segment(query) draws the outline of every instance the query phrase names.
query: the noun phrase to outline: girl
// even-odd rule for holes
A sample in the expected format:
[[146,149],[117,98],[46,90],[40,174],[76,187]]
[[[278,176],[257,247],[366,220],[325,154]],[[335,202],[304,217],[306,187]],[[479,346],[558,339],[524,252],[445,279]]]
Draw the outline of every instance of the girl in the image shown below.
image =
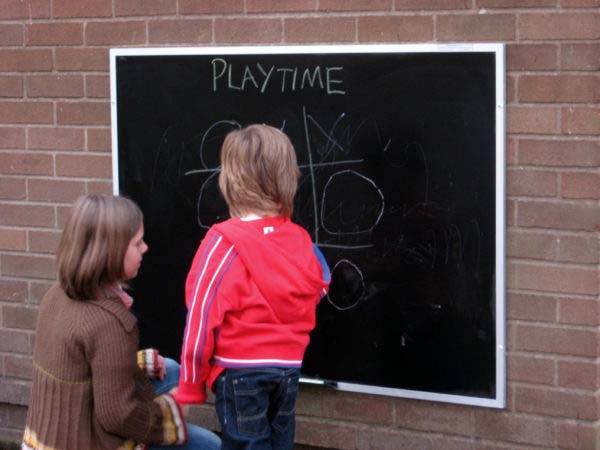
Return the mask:
[[[211,432],[192,425],[186,425],[179,406],[167,392],[156,396],[152,384],[136,363],[149,355],[155,363],[151,372],[173,384],[173,372],[178,370],[176,363],[156,358],[156,353],[145,351],[137,358],[138,330],[135,317],[129,310],[132,300],[122,289],[125,282],[137,275],[143,255],[149,249],[143,239],[143,218],[140,209],[131,201],[121,197],[101,195],[84,195],[76,201],[63,231],[57,254],[58,275],[59,283],[50,288],[40,304],[33,361],[33,384],[22,449],[86,450],[144,449],[171,446],[165,448],[214,450],[220,448],[220,439]],[[161,392],[169,388],[156,381]]]

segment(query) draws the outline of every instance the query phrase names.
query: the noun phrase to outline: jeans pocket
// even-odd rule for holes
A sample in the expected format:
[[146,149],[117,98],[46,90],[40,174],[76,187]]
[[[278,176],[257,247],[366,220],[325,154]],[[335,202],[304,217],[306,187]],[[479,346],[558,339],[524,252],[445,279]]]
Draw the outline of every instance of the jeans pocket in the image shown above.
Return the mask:
[[257,382],[251,377],[241,377],[233,380],[233,385],[235,404],[238,432],[241,434],[254,437],[261,436],[265,436],[269,434],[268,410],[268,392],[259,386]]
[[280,404],[276,415],[272,423],[273,427],[281,433],[286,431],[289,426],[295,421],[295,408],[299,382],[299,376],[287,376],[285,389],[280,399]]

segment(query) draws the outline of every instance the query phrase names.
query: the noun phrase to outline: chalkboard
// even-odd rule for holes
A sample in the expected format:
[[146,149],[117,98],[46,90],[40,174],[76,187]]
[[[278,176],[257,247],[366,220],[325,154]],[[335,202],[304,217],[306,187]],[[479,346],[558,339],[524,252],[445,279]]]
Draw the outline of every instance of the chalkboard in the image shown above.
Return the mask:
[[302,175],[292,218],[306,228],[323,252],[333,272],[330,293],[318,305],[317,321],[302,369],[304,380],[353,391],[497,407],[504,407],[504,56],[503,46],[498,44],[462,45],[160,48],[111,50],[111,82],[115,192],[129,196],[141,206],[145,216],[145,232],[150,248],[137,279],[132,284],[143,345],[153,345],[169,356],[178,357],[185,323],[184,280],[199,242],[211,225],[228,217],[227,208],[218,190],[219,150],[226,132],[254,123],[266,123],[286,131],[295,146]]

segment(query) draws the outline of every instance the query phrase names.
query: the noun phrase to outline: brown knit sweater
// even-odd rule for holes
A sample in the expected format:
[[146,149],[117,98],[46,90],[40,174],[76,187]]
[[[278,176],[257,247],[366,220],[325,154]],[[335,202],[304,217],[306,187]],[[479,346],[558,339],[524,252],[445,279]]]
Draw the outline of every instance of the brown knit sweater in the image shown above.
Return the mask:
[[23,448],[62,450],[114,450],[120,448],[145,448],[136,443],[164,444],[179,444],[185,440],[185,425],[178,407],[170,395],[156,397],[151,384],[136,364],[136,356],[139,337],[136,319],[118,297],[97,299],[92,301],[76,301],[69,299],[59,286],[55,285],[48,292],[40,305],[33,362],[34,368],[32,391],[27,420]]

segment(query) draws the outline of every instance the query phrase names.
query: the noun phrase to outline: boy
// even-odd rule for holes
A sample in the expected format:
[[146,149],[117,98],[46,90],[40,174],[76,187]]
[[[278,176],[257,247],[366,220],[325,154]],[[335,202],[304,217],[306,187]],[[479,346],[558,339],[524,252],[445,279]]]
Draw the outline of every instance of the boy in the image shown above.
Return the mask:
[[313,245],[307,231],[290,221],[299,175],[294,148],[285,133],[266,125],[252,125],[227,134],[221,150],[220,189],[228,205],[231,218],[212,227],[205,236],[196,254],[186,281],[186,299],[188,314],[181,359],[181,378],[175,398],[182,404],[203,403],[206,399],[205,384],[215,391],[215,405],[222,429],[223,449],[292,449],[294,438],[295,406],[300,368],[311,330],[315,327],[315,311],[317,303],[327,291],[329,280],[329,269],[320,251]]

